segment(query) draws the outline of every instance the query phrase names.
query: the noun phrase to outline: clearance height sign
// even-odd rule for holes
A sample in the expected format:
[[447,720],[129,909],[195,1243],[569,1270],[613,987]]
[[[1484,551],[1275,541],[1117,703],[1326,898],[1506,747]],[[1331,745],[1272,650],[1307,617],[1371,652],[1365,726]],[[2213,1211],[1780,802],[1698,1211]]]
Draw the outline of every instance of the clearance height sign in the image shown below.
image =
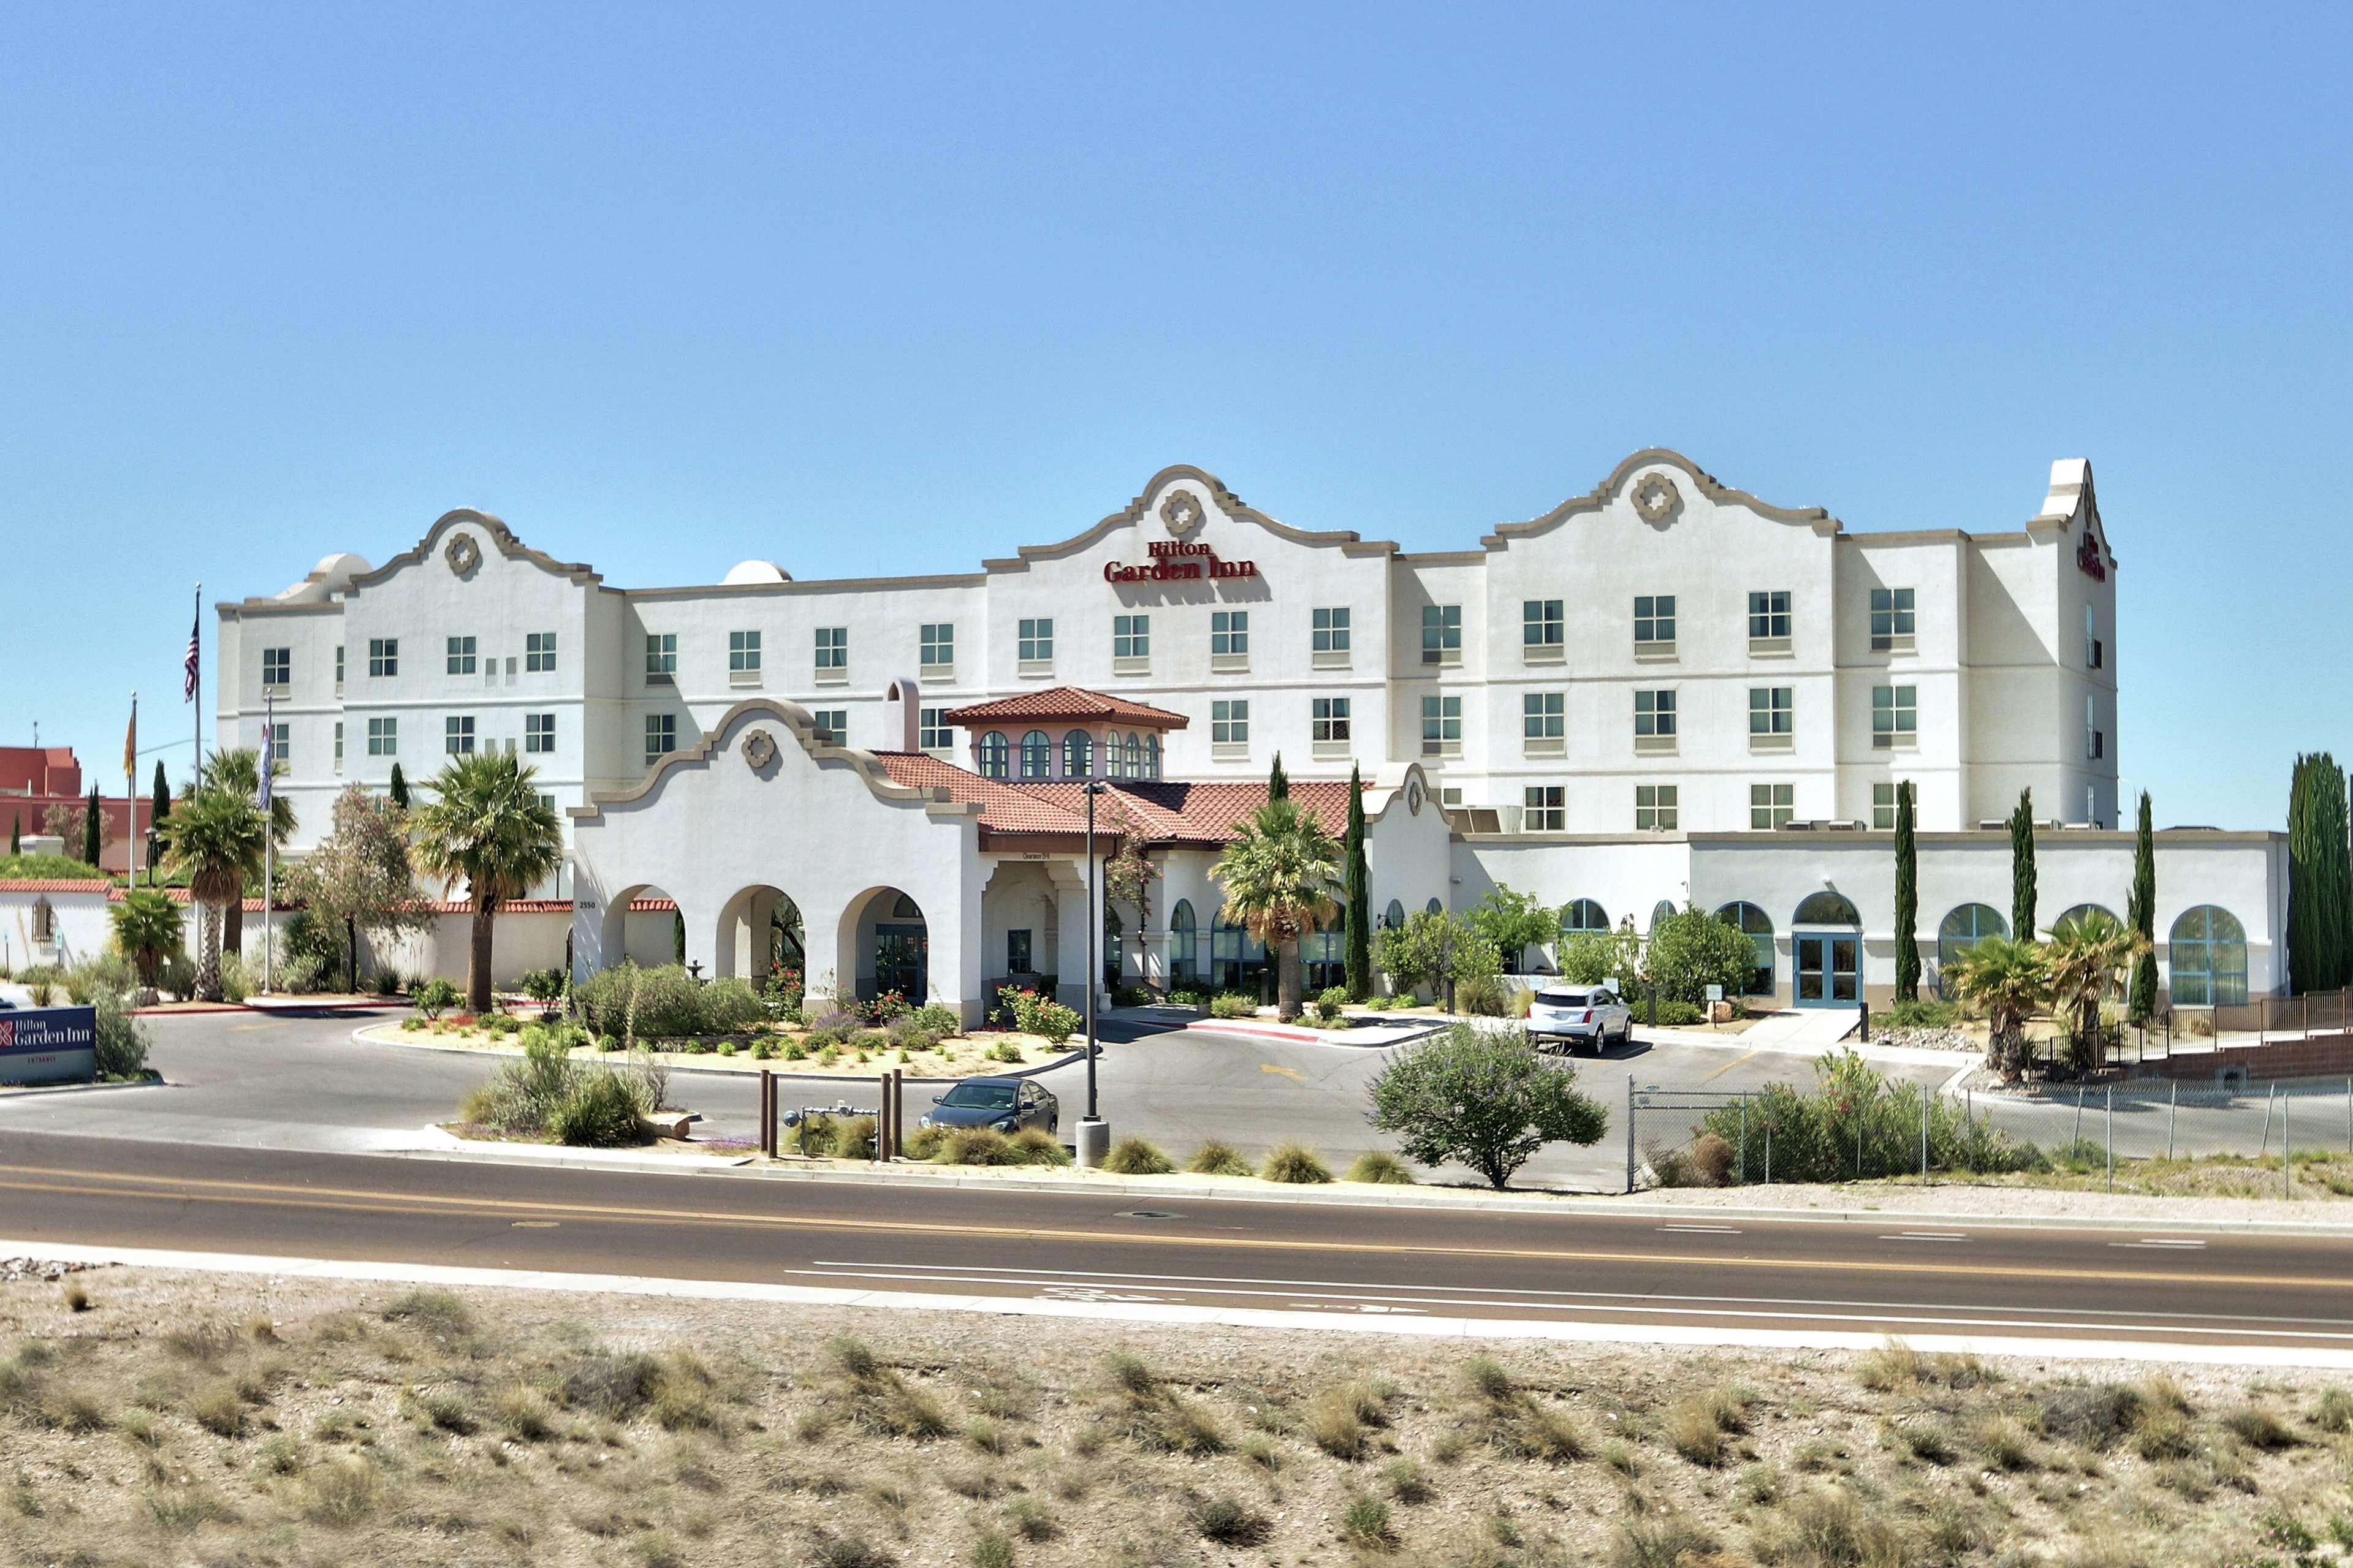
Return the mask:
[[95,1079],[95,1018],[92,1007],[55,1008],[0,1011],[0,1084],[88,1082]]

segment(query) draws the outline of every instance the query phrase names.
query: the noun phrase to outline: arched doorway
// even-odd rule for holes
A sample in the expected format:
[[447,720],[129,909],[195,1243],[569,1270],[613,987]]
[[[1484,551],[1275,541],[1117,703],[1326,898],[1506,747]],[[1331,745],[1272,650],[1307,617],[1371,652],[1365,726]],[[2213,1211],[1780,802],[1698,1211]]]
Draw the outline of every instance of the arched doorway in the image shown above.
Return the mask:
[[1170,914],[1170,984],[1172,987],[1188,987],[1199,983],[1197,916],[1189,900],[1179,899]]
[[881,887],[851,900],[843,915],[841,952],[844,963],[853,968],[850,975],[837,977],[837,990],[866,1002],[894,992],[913,1006],[931,1000],[928,921],[916,900],[895,887]]
[[1810,895],[1799,905],[1793,916],[1793,1003],[1799,1007],[1854,1005],[1861,996],[1862,920],[1854,905],[1837,891],[1826,890]]
[[740,890],[728,900],[720,912],[714,952],[714,975],[742,977],[756,986],[765,985],[772,974],[786,971],[806,977],[806,944],[801,912],[790,896],[772,885],[754,885]]

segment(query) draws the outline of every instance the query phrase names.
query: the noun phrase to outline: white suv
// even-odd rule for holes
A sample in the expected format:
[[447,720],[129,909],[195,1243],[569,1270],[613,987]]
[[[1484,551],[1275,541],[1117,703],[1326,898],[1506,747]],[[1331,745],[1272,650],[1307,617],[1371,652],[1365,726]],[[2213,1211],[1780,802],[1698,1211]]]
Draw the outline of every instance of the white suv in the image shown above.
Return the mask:
[[1603,987],[1554,985],[1537,991],[1533,996],[1526,1026],[1527,1038],[1539,1048],[1574,1052],[1583,1045],[1592,1045],[1598,1052],[1613,1044],[1622,1047],[1630,1039],[1631,1010],[1615,991]]

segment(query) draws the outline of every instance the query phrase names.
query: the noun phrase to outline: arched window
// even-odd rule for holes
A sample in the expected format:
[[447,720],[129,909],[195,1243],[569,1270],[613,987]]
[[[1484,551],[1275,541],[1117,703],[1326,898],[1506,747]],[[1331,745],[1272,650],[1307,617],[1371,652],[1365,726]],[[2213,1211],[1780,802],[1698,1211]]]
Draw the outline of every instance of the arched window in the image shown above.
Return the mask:
[[1067,732],[1063,740],[1063,773],[1066,777],[1085,778],[1092,774],[1092,740],[1087,731],[1073,730]]
[[1158,734],[1155,733],[1145,737],[1144,762],[1145,770],[1142,776],[1150,780],[1158,780],[1161,771],[1161,742]]
[[1190,983],[1198,980],[1197,921],[1190,900],[1179,900],[1169,915],[1171,983]]
[[1774,929],[1769,917],[1760,907],[1744,900],[1725,904],[1715,910],[1716,918],[1747,934],[1756,952],[1756,965],[1748,983],[1746,994],[1771,994],[1775,989],[1775,955]]
[[2235,916],[2217,906],[2198,906],[2184,912],[2172,926],[2168,938],[2170,1001],[2176,1005],[2204,1006],[2244,1005],[2248,998],[2248,963],[2244,929]]
[[1440,899],[1434,896],[1428,900],[1426,907],[1427,912],[1433,914],[1442,914],[1443,907]]
[[2084,903],[2071,907],[2053,921],[2051,930],[2054,937],[2069,934],[2089,918],[2095,915],[2104,917],[2121,925],[2122,921],[2110,910],[2097,904]]
[[1000,780],[1008,778],[1010,747],[1008,737],[1001,731],[990,731],[981,737],[978,748],[979,771],[984,777]]
[[1655,903],[1650,918],[1649,930],[1655,931],[1662,921],[1672,916],[1677,911],[1672,900],[1662,900]]
[[1399,929],[1404,926],[1406,919],[1405,910],[1400,900],[1393,899],[1389,902],[1384,915],[1384,926],[1389,929]]
[[1959,957],[1987,937],[2006,937],[2009,933],[2005,921],[1996,910],[1980,903],[1960,905],[1947,914],[1940,924],[1936,946],[1939,994],[1950,999],[1952,994],[1947,988],[1947,979]]
[[1861,926],[1861,918],[1854,905],[1841,895],[1827,890],[1810,895],[1800,903],[1793,917],[1793,923],[1800,925],[1827,925]]
[[1103,772],[1105,776],[1112,778],[1122,778],[1125,776],[1122,749],[1122,738],[1120,732],[1114,730],[1106,731],[1103,751]]
[[1031,730],[1023,736],[1020,747],[1020,776],[1024,779],[1045,779],[1051,775],[1051,744],[1044,731]]
[[1144,754],[1140,732],[1131,731],[1124,739],[1124,758],[1125,776],[1132,779],[1140,779],[1147,776],[1144,770]]
[[891,918],[895,921],[921,921],[923,918],[921,907],[908,895],[902,892],[897,895]]
[[1562,923],[1564,933],[1568,934],[1589,931],[1609,931],[1611,928],[1607,913],[1596,900],[1581,898],[1574,900],[1564,909]]

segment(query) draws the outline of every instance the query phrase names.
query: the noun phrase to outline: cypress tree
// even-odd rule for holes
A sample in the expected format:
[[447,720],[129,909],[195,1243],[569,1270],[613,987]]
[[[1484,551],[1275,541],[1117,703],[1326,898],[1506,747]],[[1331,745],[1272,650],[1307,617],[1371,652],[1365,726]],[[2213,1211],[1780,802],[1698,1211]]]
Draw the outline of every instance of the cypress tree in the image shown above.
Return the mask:
[[2158,985],[2158,970],[2153,950],[2155,884],[2152,808],[2150,795],[2144,790],[2138,801],[2133,883],[2128,901],[2128,922],[2143,940],[2142,950],[2134,964],[2129,989],[2128,1017],[2137,1026],[2146,1026],[2154,1014]]
[[12,817],[12,824],[9,850],[10,855],[14,857],[21,854],[21,813]]
[[2353,859],[2348,859],[2346,777],[2329,752],[2296,756],[2293,772],[2288,816],[2289,894],[2286,929],[2292,989],[2298,994],[2335,989],[2347,984],[2353,944]]
[[409,795],[406,780],[400,763],[396,761],[391,771],[388,794],[393,804],[405,810],[409,806]]
[[2022,942],[2032,942],[2036,924],[2037,880],[2031,789],[2022,789],[2018,805],[2009,821],[2012,850],[2012,876],[2013,883],[2011,925],[2013,938]]
[[1281,800],[1289,798],[1288,781],[1278,751],[1274,755],[1269,779],[1268,791],[1270,800]]
[[1921,963],[1916,940],[1917,905],[1915,786],[1909,780],[1898,784],[1896,791],[1895,854],[1896,997],[1899,1002],[1917,1002]]
[[151,832],[145,858],[152,886],[153,872],[159,868],[163,851],[163,826],[169,816],[172,803],[168,782],[163,763],[159,760],[156,764],[151,790]]
[[82,859],[93,867],[100,865],[103,817],[99,787],[93,783],[86,806],[83,835]]
[[1359,769],[1352,764],[1345,840],[1345,893],[1346,901],[1345,953],[1345,984],[1353,998],[1361,1002],[1370,996],[1372,988],[1370,932],[1371,901],[1366,847],[1366,826],[1362,800]]

